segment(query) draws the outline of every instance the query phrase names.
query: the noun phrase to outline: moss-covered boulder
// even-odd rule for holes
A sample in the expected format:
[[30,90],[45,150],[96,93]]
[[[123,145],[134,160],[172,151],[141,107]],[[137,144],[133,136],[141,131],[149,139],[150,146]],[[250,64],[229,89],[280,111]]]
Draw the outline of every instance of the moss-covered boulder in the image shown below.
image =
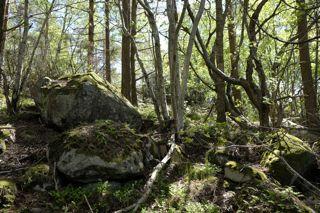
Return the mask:
[[68,178],[74,181],[85,182],[96,182],[100,180],[121,180],[133,178],[141,175],[144,170],[144,166],[143,137],[137,134],[126,125],[108,120],[106,121],[98,121],[92,124],[80,126],[65,133],[61,139],[56,141],[49,146],[49,160],[56,161],[57,169]]
[[234,161],[230,161],[226,163],[224,169],[225,177],[235,182],[241,183],[244,182],[248,182],[248,181],[256,179],[256,180],[265,181],[267,180],[267,176],[260,170],[251,166],[243,165]]
[[281,158],[285,159],[290,166],[297,172],[303,176],[307,177],[311,173],[317,168],[317,163],[315,155],[308,144],[296,137],[284,132],[280,132],[275,133],[272,137],[272,152],[271,150],[264,153],[261,163],[264,166],[268,168],[272,176],[283,184],[287,185],[292,184],[296,181],[297,175],[292,173],[288,168]]
[[5,179],[0,179],[0,207],[6,207],[12,205],[15,200],[16,195],[17,191],[17,189],[16,185],[13,181]]
[[58,127],[67,127],[74,126],[82,122],[92,122],[99,119],[107,119],[116,121],[129,123],[133,126],[140,126],[141,120],[141,116],[130,103],[126,98],[122,96],[118,90],[110,84],[106,82],[96,74],[92,72],[80,74],[59,78],[58,80],[52,80],[48,78],[40,83],[39,84],[37,89],[33,89],[32,93],[36,104],[41,111],[41,115],[45,122],[52,124]]

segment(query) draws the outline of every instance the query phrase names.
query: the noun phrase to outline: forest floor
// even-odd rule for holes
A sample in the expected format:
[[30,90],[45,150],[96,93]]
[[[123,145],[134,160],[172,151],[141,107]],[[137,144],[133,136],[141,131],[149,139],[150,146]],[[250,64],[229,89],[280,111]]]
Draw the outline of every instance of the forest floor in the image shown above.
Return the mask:
[[[282,186],[271,178],[267,183],[253,180],[245,183],[236,183],[226,179],[220,166],[207,164],[205,160],[206,153],[213,145],[219,142],[214,135],[209,134],[205,128],[198,123],[189,129],[188,136],[185,137],[185,143],[181,145],[183,149],[182,155],[174,156],[170,163],[161,174],[148,200],[142,207],[142,212],[264,212],[315,212],[319,210],[319,199],[307,192],[301,193],[294,187]],[[40,117],[33,106],[24,108],[20,114],[14,117],[7,117],[4,113],[0,113],[1,126],[11,125],[15,133],[15,139],[7,144],[7,151],[0,155],[0,179],[10,179],[17,183],[18,190],[14,203],[5,207],[1,212],[92,212],[112,212],[130,205],[135,202],[143,194],[143,186],[148,177],[138,180],[122,183],[120,187],[113,187],[112,183],[100,183],[96,186],[92,185],[88,187],[83,185],[66,184],[57,191],[52,187],[48,189],[38,188],[24,188],[25,172],[31,167],[40,163],[48,163],[46,155],[48,144],[59,137],[60,133],[46,126],[41,122]],[[259,167],[260,150],[253,150],[248,158],[239,156],[239,161]],[[189,116],[190,120],[198,121],[193,116]],[[313,211],[308,205],[317,210]]]
[[[18,183],[23,181],[23,175],[27,169],[40,163],[47,163],[47,159],[46,156],[48,144],[59,134],[52,129],[48,128],[40,122],[40,115],[32,108],[26,108],[16,117],[10,118],[3,113],[0,114],[0,126],[8,126],[12,127],[14,141],[10,141],[7,145],[7,150],[0,157],[0,179],[9,179]],[[40,209],[44,210],[51,206],[53,202],[48,193],[40,190],[36,191],[32,190],[24,190],[18,189],[18,193],[16,194],[15,205],[9,208],[4,212],[21,212],[25,211],[36,212]]]

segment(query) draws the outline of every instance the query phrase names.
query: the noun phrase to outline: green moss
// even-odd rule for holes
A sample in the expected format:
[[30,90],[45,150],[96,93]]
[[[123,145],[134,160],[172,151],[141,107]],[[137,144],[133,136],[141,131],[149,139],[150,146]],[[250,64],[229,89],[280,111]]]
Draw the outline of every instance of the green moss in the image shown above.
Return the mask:
[[225,175],[230,179],[236,182],[244,182],[255,179],[256,180],[265,181],[268,179],[266,175],[260,170],[251,166],[243,165],[238,163],[234,161],[230,161],[225,164]]
[[33,99],[29,98],[22,98],[21,103],[20,101],[21,108],[22,110],[29,109],[35,107],[35,103]]
[[23,177],[23,183],[24,187],[27,187],[32,186],[38,184],[42,185],[43,183],[48,182],[49,177],[50,169],[49,165],[45,164],[39,164],[28,168]]
[[190,213],[195,213],[193,212],[202,213],[216,213],[220,212],[218,206],[213,204],[209,202],[208,203],[204,203],[198,202],[190,201],[186,203],[185,208],[185,212]]
[[16,185],[13,181],[5,179],[1,179],[0,182],[0,207],[6,207],[12,205],[15,199],[17,191],[17,189]]
[[57,80],[51,82],[47,85],[43,87],[42,88],[44,93],[53,92],[57,93],[58,94],[69,94],[71,90],[72,91],[76,91],[81,87],[82,87],[84,82],[89,82],[94,85],[96,86],[103,91],[106,90],[111,91],[115,96],[116,97],[120,96],[122,99],[122,101],[126,102],[129,106],[132,106],[129,101],[122,96],[121,93],[118,88],[115,87],[109,83],[104,81],[103,80],[99,75],[94,72],[87,72],[89,73],[84,73],[80,74],[63,76]]
[[6,139],[10,137],[11,135],[11,131],[8,129],[2,129],[0,132],[0,138],[2,139]]
[[[96,121],[94,124],[87,125],[83,125],[79,127],[73,129],[65,133],[63,137],[63,143],[61,144],[60,139],[55,142],[51,146],[53,150],[60,149],[64,150],[67,149],[77,149],[79,153],[87,154],[94,153],[103,159],[115,161],[120,160],[127,156],[134,151],[141,151],[142,146],[143,136],[136,134],[134,130],[129,128],[128,125],[119,123],[113,121],[107,120]],[[54,150],[52,154],[54,155]]]

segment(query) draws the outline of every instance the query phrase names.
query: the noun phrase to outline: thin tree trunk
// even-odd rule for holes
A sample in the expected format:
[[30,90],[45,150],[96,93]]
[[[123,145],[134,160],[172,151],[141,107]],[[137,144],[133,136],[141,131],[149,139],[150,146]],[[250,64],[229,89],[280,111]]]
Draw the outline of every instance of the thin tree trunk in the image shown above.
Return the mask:
[[123,1],[122,2],[122,10],[124,22],[123,23],[124,26],[122,26],[124,29],[122,33],[122,56],[121,58],[122,70],[121,91],[124,96],[129,100],[131,100],[131,75],[130,52],[131,54],[130,48],[131,44],[130,37],[129,32],[130,34],[130,0],[125,0]]
[[319,121],[317,113],[317,107],[316,96],[313,77],[312,76],[312,72],[310,58],[309,46],[308,42],[304,42],[308,40],[307,17],[307,13],[303,10],[306,4],[305,0],[296,0],[297,4],[301,10],[300,9],[297,13],[298,36],[299,46],[300,64],[302,81],[304,97],[304,102],[306,111],[306,115],[307,123],[310,127],[319,125]]
[[13,114],[17,112],[20,93],[21,80],[22,78],[23,64],[25,56],[27,43],[29,28],[29,2],[28,0],[24,0],[24,10],[23,21],[24,19],[23,35],[21,41],[19,45],[19,49],[17,61],[15,78],[14,83],[14,85],[12,93],[12,110],[11,108],[9,112]]
[[[316,48],[315,52],[316,50],[315,63],[315,92],[317,96],[318,92],[317,94],[318,90],[319,67],[319,38],[317,38],[316,43]],[[319,37],[320,36],[319,21],[319,14],[320,13],[316,12],[316,20],[317,18],[316,25],[316,37]],[[318,100],[318,97],[317,98]]]
[[59,61],[59,57],[61,52],[62,44],[64,37],[66,29],[67,20],[68,12],[68,7],[66,3],[65,8],[65,10],[63,20],[62,28],[60,34],[60,36],[58,42],[53,66],[54,66],[56,71],[60,70],[59,69],[59,65],[58,67]]
[[[230,52],[231,72],[231,77],[238,79],[239,79],[239,65],[238,63],[239,53],[237,49],[236,37],[235,26],[233,3],[231,0],[228,0],[228,13],[227,11],[228,19],[228,24],[227,26],[228,30],[229,44]],[[239,103],[241,100],[241,92],[236,86],[232,86],[232,95],[236,103]]]
[[148,20],[152,33],[152,38],[154,42],[154,46],[155,58],[154,56],[156,75],[156,95],[159,101],[162,116],[164,121],[168,121],[169,119],[169,115],[167,105],[166,95],[164,83],[163,68],[163,64],[161,50],[161,46],[160,41],[159,32],[154,15],[151,10],[151,9],[147,0],[141,1],[143,0],[138,0],[139,4],[143,6],[147,13]]
[[94,9],[94,0],[89,0],[89,21],[88,38],[88,71],[93,71],[94,67]]
[[[0,27],[1,25],[0,34],[0,39],[1,37],[0,44],[0,68],[2,68],[4,56],[4,49],[6,37],[6,35],[5,31],[7,27],[7,19],[8,9],[7,0],[4,0],[0,2]],[[0,77],[1,79],[1,75]]]
[[110,84],[111,82],[111,61],[110,44],[110,25],[109,21],[110,11],[110,0],[106,0],[105,3],[105,75],[106,79]]
[[172,0],[167,0],[167,9],[169,24],[169,38],[168,47],[169,61],[170,75],[171,97],[171,101],[173,116],[175,123],[175,128],[177,132],[180,131],[183,125],[183,119],[182,114],[180,110],[180,97],[181,93],[180,82],[179,61],[178,52],[178,33],[176,28],[177,24],[177,18],[176,14],[177,14],[176,2]]
[[[130,64],[131,74],[131,103],[135,106],[139,105],[138,104],[137,95],[136,83],[135,66],[135,52],[136,52],[134,48],[135,46],[131,43]],[[137,0],[132,0],[131,15],[131,36],[134,38],[136,34],[136,30],[137,6]]]
[[185,96],[187,92],[187,85],[188,81],[189,69],[192,53],[194,43],[196,34],[200,20],[204,11],[205,1],[206,0],[201,0],[199,9],[195,19],[193,23],[192,29],[190,34],[188,43],[186,55],[185,54],[184,64],[182,72],[181,92],[180,101],[180,109],[183,113],[184,111],[184,104]]
[[[223,11],[222,4],[222,0],[216,0],[216,51],[216,55],[217,68],[221,70],[224,70],[224,51],[223,38],[224,34],[223,32],[224,28]],[[216,109],[217,111],[217,122],[222,122],[220,123],[226,122],[226,99],[225,84],[224,80],[217,76],[214,80],[215,80],[217,95]]]
[[6,101],[7,110],[11,108],[10,94],[9,89],[9,84],[6,76],[2,67],[3,65],[4,59],[4,55],[6,36],[6,32],[8,19],[9,3],[7,0],[0,2],[0,27],[1,25],[0,34],[0,83],[2,79],[3,89],[3,91]]
[[0,73],[1,71],[0,80],[2,77],[2,71],[3,73],[2,67],[4,59],[4,50],[6,37],[6,33],[5,33],[7,26],[7,21],[8,7],[7,0],[4,0],[0,2],[0,39]]

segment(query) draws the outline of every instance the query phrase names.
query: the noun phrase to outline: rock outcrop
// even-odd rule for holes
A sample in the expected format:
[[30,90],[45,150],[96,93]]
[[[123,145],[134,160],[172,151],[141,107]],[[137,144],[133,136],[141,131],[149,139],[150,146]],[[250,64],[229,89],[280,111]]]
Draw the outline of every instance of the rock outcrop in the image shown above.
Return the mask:
[[122,96],[118,90],[110,84],[104,81],[96,74],[92,72],[80,74],[59,78],[58,80],[53,80],[46,78],[37,84],[32,92],[36,104],[40,110],[43,120],[47,123],[61,128],[72,127],[84,122],[93,122],[99,119],[107,119],[119,122],[127,123],[135,127],[141,126],[141,116],[130,103],[126,98]]

